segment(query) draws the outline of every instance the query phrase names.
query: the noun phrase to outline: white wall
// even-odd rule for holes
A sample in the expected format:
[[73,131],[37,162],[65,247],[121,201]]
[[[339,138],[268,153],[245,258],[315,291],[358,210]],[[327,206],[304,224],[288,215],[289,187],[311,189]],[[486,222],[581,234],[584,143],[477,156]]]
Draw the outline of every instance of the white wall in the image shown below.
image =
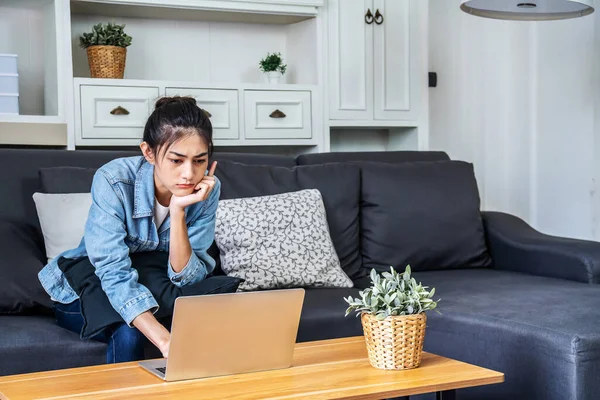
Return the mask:
[[586,18],[551,22],[537,25],[538,62],[537,107],[536,157],[537,161],[537,197],[534,219],[541,230],[563,235],[600,239],[595,231],[592,211],[594,199],[593,192],[594,158],[600,156],[600,152],[594,155],[594,101],[600,94],[594,87],[594,30],[595,14]]
[[595,238],[597,233],[594,220],[594,201],[592,188],[595,156],[594,146],[600,147],[594,140],[594,106],[599,109],[594,92],[594,20],[598,15],[566,21],[536,22],[500,21],[470,16],[459,10],[460,0],[430,0],[430,25],[429,70],[438,72],[438,87],[430,89],[430,147],[447,151],[452,158],[474,162],[483,209],[504,211],[517,215],[545,233],[582,238]]

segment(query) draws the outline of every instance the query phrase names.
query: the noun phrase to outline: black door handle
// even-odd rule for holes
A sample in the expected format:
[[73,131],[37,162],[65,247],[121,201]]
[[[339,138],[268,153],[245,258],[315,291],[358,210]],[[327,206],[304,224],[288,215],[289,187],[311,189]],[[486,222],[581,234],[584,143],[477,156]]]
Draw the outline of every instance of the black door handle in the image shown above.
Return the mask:
[[372,24],[374,19],[370,9],[369,8],[365,16],[365,22],[368,24]]
[[375,15],[374,20],[376,24],[380,25],[383,23],[384,19],[383,15],[382,15],[378,9],[377,8]]

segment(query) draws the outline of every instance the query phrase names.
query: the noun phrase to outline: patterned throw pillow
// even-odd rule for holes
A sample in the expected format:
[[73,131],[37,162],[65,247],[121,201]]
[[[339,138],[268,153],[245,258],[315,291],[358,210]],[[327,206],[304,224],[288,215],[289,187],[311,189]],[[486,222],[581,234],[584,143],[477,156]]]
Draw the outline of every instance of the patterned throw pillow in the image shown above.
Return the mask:
[[215,239],[220,251],[222,268],[225,274],[245,279],[238,290],[276,289],[298,287],[352,287],[353,283],[342,269],[330,236],[324,205],[320,192],[316,188],[274,195],[224,200],[220,200],[217,212]]

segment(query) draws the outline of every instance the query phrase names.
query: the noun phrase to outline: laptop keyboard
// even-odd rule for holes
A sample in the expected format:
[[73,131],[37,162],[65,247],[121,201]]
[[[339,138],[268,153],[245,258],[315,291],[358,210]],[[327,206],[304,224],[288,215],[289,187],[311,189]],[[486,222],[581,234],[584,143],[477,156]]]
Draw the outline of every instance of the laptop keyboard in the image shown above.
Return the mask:
[[157,367],[156,370],[164,374],[166,374],[166,367]]

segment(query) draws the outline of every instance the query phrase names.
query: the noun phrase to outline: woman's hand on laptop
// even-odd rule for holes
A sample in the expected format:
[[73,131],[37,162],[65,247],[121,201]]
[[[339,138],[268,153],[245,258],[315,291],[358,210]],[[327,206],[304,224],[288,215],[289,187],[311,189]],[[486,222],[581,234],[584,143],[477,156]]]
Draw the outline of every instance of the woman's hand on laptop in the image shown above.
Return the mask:
[[146,311],[133,320],[133,325],[149,339],[161,352],[166,359],[168,356],[170,341],[170,332],[161,324],[158,321],[150,311]]
[[168,358],[169,349],[170,345],[170,337],[169,340],[161,346],[159,346],[159,350],[160,350],[164,358]]

